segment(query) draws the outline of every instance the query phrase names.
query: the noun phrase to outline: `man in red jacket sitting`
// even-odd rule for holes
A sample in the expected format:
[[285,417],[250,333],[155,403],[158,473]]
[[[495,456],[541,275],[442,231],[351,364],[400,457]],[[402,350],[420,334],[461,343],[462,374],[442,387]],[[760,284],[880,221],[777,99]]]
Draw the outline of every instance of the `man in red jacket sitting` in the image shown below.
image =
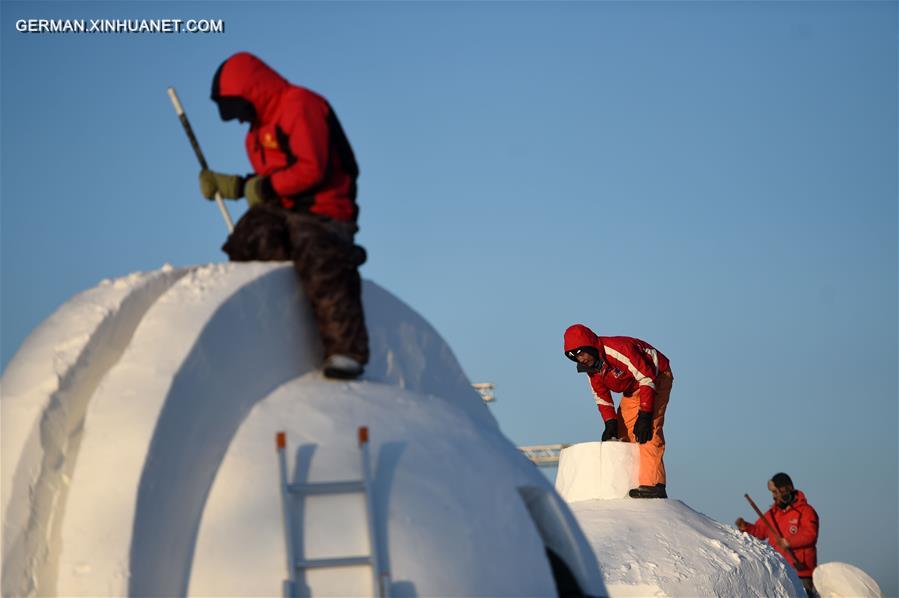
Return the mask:
[[[741,517],[734,522],[739,529],[761,539],[765,539],[795,568],[809,597],[814,596],[814,589],[812,575],[817,563],[816,546],[819,528],[819,518],[814,508],[809,504],[803,492],[794,488],[791,478],[786,473],[776,473],[767,484],[775,502],[763,516],[780,537],[778,537],[760,518],[753,524],[748,523]],[[790,554],[791,549],[796,558]]]
[[[633,498],[667,498],[665,469],[663,461],[665,442],[662,428],[673,381],[673,377],[668,359],[648,343],[639,339],[624,336],[600,337],[584,325],[574,324],[564,332],[564,354],[578,364],[577,370],[588,374],[598,409],[605,425],[601,441],[616,439],[639,443],[639,487],[630,490],[629,495]],[[617,416],[610,392],[623,393]]]
[[222,248],[232,261],[269,261],[292,260],[313,311],[325,352],[324,375],[335,378],[354,378],[360,375],[369,357],[368,339],[361,299],[361,280],[357,269],[365,260],[365,249],[354,244],[358,211],[356,202],[358,167],[349,143],[333,109],[324,98],[307,89],[293,85],[252,54],[240,52],[225,60],[214,75],[211,98],[217,104],[222,119],[251,123],[244,144],[254,172],[247,177],[204,170],[200,173],[201,193],[209,200],[218,192],[227,199],[246,197],[249,207]]

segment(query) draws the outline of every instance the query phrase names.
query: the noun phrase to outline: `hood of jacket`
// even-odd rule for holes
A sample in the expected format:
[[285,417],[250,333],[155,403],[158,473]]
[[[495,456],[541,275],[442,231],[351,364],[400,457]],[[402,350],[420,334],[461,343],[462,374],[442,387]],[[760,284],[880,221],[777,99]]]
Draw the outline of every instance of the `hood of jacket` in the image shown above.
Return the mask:
[[569,351],[582,347],[593,347],[597,349],[600,358],[604,360],[604,349],[601,340],[591,329],[584,325],[580,324],[575,324],[565,329],[563,349],[567,357]]
[[794,500],[790,504],[788,508],[793,507],[799,507],[807,504],[807,500],[805,494],[800,490],[794,489]]
[[212,99],[218,103],[219,98],[232,97],[242,98],[250,103],[255,110],[257,122],[270,122],[281,95],[290,85],[288,81],[257,57],[247,52],[239,52],[226,59],[219,68],[214,77],[212,91]]

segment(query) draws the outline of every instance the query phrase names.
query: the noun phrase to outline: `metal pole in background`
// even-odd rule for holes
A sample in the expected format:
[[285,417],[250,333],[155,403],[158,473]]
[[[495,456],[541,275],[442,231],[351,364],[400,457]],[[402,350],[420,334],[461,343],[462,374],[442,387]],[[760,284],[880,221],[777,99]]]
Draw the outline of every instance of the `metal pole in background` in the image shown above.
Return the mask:
[[[202,169],[207,170],[208,166],[204,156],[181,103],[173,87],[168,87],[167,91],[176,112],[188,137],[193,149]],[[217,191],[215,195],[215,201],[225,221],[229,234],[235,229],[229,213],[222,200],[221,194]]]

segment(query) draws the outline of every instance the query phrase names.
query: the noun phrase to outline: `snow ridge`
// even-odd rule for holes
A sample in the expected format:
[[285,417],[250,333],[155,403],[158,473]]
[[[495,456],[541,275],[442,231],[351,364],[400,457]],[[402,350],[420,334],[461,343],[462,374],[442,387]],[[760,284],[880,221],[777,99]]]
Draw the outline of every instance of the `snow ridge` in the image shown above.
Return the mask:
[[[9,456],[3,459],[3,545],[4,563],[2,589],[4,595],[53,594],[61,524],[68,488],[80,445],[85,417],[91,397],[105,375],[121,357],[145,313],[187,270],[167,267],[149,274],[136,273],[111,281],[103,281],[98,288],[84,292],[55,313],[30,337],[10,363],[8,371],[15,374],[3,378],[4,417],[3,421],[4,453]],[[55,336],[56,329],[67,327],[68,336],[60,342]],[[38,404],[28,398],[42,393],[49,399]],[[26,526],[14,525],[14,521],[27,521]],[[81,324],[76,330],[71,327],[71,321]],[[17,464],[11,460],[21,454],[22,458]]]

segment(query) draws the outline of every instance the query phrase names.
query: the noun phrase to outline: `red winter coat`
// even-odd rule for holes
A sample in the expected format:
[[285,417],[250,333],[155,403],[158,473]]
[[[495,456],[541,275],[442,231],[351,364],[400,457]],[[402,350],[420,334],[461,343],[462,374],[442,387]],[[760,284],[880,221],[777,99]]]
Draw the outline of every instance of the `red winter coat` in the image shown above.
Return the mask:
[[222,66],[218,81],[219,95],[244,98],[253,105],[257,116],[247,135],[245,145],[251,163],[257,175],[267,175],[284,208],[305,210],[343,221],[355,221],[358,210],[355,202],[358,168],[351,147],[333,110],[326,100],[312,91],[290,83],[252,54],[241,52],[229,58]]
[[800,562],[806,566],[802,569],[798,568],[788,552],[780,547],[772,533],[761,519],[757,520],[755,524],[747,524],[745,531],[760,539],[766,539],[797,571],[799,577],[811,577],[817,562],[816,546],[819,528],[819,520],[815,509],[809,505],[803,492],[796,489],[796,496],[794,501],[785,511],[774,505],[765,513],[765,517],[787,541]]
[[638,395],[640,411],[652,412],[655,399],[655,380],[661,373],[670,371],[670,363],[666,357],[648,343],[639,339],[624,336],[608,337],[600,337],[587,327],[579,323],[568,328],[564,335],[564,349],[566,353],[577,348],[587,346],[596,348],[603,363],[599,371],[589,374],[590,381],[599,411],[604,421],[616,418],[616,413],[610,392],[617,392],[629,396]]

